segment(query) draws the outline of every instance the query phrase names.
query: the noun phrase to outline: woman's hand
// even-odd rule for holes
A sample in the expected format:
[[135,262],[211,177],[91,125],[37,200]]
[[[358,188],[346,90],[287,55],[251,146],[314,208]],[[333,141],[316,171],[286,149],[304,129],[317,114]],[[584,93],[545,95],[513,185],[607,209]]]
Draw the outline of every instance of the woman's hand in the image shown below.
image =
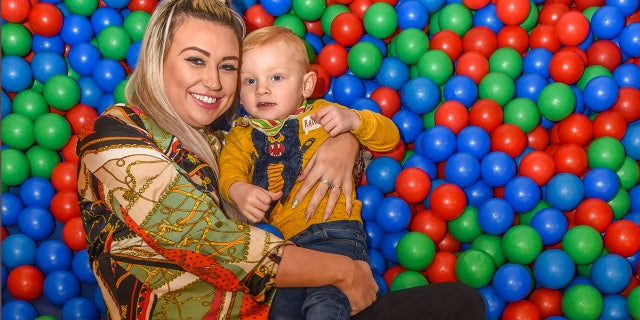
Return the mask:
[[378,288],[377,284],[374,279],[369,264],[365,261],[353,261],[355,265],[353,275],[346,278],[343,284],[336,284],[336,287],[342,291],[348,298],[351,306],[351,315],[356,314],[371,305],[376,300]]
[[301,187],[295,196],[294,204],[300,202],[317,183],[317,187],[306,209],[306,216],[308,220],[315,212],[323,197],[329,192],[329,198],[323,213],[323,219],[328,219],[332,212],[341,193],[345,194],[346,204],[346,210],[350,215],[352,207],[351,195],[354,189],[353,178],[353,171],[357,155],[359,151],[359,143],[355,137],[348,132],[327,140],[320,146],[298,178],[298,181],[302,181]]

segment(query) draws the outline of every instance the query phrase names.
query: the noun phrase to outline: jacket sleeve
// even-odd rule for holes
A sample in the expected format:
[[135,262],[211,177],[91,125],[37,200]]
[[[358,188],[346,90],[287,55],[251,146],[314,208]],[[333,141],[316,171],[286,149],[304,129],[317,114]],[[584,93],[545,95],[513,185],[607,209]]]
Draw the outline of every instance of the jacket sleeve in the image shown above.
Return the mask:
[[221,195],[228,201],[233,203],[229,198],[228,190],[231,185],[236,182],[241,181],[251,183],[251,176],[253,169],[253,163],[251,155],[254,148],[251,142],[249,129],[244,127],[236,127],[231,129],[225,140],[220,156],[219,162],[220,170],[220,180],[219,182]]
[[398,144],[400,137],[398,128],[392,120],[381,114],[368,110],[362,110],[356,111],[360,117],[360,125],[356,129],[351,131],[361,143],[361,144],[375,152],[384,152],[392,150]]

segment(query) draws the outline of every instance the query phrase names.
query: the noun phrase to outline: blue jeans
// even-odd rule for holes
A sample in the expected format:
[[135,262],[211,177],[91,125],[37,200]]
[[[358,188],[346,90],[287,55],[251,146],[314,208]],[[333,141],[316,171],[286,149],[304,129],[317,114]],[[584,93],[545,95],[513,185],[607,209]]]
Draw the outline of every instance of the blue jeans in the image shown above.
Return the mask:
[[[348,299],[340,290],[333,286],[324,286],[309,288],[283,288],[277,290],[270,312],[269,319],[274,320],[325,320],[350,319],[350,305]],[[290,239],[294,243],[301,247],[329,253],[341,254],[355,260],[367,260],[367,252],[366,237],[361,223],[357,221],[334,221],[310,226],[308,229]]]

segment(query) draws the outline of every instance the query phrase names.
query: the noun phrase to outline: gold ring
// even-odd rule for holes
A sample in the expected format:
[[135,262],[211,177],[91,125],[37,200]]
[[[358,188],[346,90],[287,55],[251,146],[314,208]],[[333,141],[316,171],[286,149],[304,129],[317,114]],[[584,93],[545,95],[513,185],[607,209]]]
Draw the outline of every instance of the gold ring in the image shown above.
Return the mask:
[[330,186],[331,186],[331,185],[327,179],[322,179],[321,182],[326,184]]
[[337,189],[342,188],[340,186],[336,185],[330,185],[330,188],[339,188]]

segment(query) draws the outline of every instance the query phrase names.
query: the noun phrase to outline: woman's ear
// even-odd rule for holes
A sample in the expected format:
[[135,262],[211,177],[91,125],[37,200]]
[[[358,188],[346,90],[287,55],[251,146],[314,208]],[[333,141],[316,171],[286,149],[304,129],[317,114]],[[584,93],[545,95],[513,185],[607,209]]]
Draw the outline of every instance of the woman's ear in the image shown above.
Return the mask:
[[304,75],[303,78],[303,97],[308,98],[313,94],[314,90],[317,80],[317,75],[314,71],[310,71]]

